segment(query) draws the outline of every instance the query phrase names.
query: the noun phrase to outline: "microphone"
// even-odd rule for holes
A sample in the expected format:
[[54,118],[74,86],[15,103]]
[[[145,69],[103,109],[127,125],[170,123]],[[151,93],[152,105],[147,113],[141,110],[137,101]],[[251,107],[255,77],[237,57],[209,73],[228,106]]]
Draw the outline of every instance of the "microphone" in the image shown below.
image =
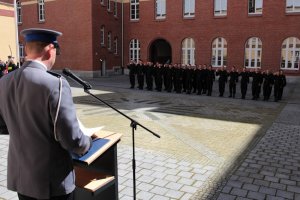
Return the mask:
[[63,72],[63,74],[71,78],[84,87],[85,90],[92,89],[92,86],[88,83],[85,81],[84,81],[77,76],[73,73],[72,73],[70,69],[66,68],[64,68],[62,72]]

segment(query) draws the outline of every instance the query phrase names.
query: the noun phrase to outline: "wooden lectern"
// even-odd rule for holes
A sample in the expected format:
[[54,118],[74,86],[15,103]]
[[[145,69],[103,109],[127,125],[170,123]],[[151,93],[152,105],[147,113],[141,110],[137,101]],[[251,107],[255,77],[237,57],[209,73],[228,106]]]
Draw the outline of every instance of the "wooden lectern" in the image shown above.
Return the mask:
[[113,200],[118,200],[118,178],[117,155],[117,143],[119,142],[122,135],[118,133],[111,132],[105,131],[99,131],[95,134],[97,138],[93,144],[91,150],[85,155],[81,157],[74,158],[74,166],[76,177],[75,200],[94,200],[98,199]]

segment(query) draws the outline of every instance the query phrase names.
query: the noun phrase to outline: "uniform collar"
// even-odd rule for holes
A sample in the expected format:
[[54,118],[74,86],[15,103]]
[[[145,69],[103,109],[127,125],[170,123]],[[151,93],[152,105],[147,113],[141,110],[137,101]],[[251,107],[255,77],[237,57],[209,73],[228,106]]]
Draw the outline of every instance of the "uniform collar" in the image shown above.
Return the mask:
[[45,68],[46,72],[48,70],[46,65],[42,62],[38,60],[29,59],[25,60],[28,62],[32,62],[37,63],[41,65]]

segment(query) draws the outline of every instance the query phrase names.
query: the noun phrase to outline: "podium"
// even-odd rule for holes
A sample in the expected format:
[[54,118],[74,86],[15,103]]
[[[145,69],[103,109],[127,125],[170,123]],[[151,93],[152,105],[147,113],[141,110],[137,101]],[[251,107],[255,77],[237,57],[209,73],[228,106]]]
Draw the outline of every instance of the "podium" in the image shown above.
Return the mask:
[[117,155],[117,143],[119,142],[122,135],[121,134],[107,131],[99,131],[95,133],[96,137],[95,141],[92,147],[88,153],[82,157],[77,158],[73,158],[74,163],[74,167],[76,178],[76,187],[74,195],[74,200],[94,200],[98,199],[113,200],[118,200],[118,178]]

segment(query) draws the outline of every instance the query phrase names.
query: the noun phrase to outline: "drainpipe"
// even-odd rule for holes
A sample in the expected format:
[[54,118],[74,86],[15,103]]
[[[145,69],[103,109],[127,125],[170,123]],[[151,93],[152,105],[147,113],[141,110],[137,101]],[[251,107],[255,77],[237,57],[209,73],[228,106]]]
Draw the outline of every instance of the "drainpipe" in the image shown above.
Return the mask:
[[14,0],[14,10],[15,24],[15,28],[16,44],[16,62],[19,63],[20,66],[19,47],[19,43],[18,28],[18,20],[17,9],[16,0]]
[[121,1],[122,6],[121,4],[122,12],[122,18],[121,22],[122,20],[121,24],[122,22],[121,29],[122,29],[121,32],[122,32],[121,35],[122,33],[121,40],[122,40],[121,45],[121,59],[122,75],[124,75],[124,0]]

